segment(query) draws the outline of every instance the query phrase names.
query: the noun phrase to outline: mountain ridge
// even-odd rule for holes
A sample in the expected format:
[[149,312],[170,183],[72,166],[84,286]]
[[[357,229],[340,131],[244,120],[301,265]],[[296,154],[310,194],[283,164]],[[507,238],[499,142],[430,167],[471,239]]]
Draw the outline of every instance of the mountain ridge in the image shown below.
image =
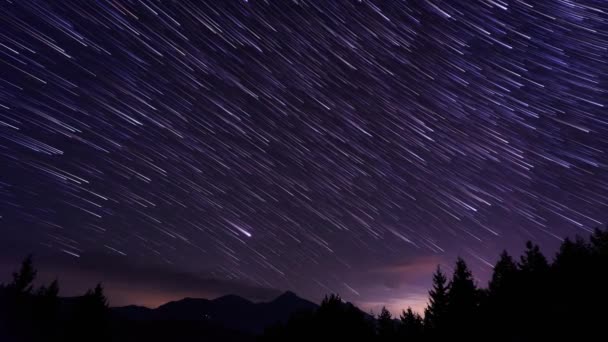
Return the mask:
[[133,305],[111,308],[112,315],[119,319],[137,321],[201,321],[226,328],[249,333],[261,333],[269,326],[286,321],[294,313],[300,311],[312,311],[317,309],[318,305],[300,297],[290,291],[286,291],[271,301],[263,302],[253,302],[237,295],[227,295],[212,299],[186,297],[182,299],[168,302],[155,308]]

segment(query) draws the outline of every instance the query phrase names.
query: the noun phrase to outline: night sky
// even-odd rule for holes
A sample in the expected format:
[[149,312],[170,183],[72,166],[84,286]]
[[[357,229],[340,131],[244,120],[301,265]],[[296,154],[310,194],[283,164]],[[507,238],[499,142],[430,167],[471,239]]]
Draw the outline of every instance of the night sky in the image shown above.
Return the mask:
[[44,278],[58,277],[67,296],[104,281],[113,305],[135,303],[153,306],[188,295],[212,297],[233,292],[255,299],[268,299],[287,288],[317,302],[324,293],[335,292],[369,310],[385,303],[394,310],[410,305],[421,309],[435,265],[443,264],[447,272],[456,255],[464,256],[483,286],[500,251],[505,248],[518,255],[527,239],[537,241],[550,256],[563,237],[585,233],[608,220],[608,4],[604,1],[236,1],[1,1],[0,10],[0,279],[8,279],[18,260],[31,251]]

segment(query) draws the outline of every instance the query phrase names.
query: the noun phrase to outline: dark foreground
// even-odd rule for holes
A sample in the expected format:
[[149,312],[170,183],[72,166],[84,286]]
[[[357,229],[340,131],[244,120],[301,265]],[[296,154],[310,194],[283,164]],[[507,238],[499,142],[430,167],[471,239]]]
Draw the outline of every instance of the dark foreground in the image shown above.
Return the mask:
[[487,288],[479,288],[464,260],[458,259],[450,278],[438,267],[433,277],[433,286],[429,293],[429,303],[422,317],[408,308],[395,318],[385,309],[376,317],[365,313],[336,295],[327,296],[319,306],[288,292],[267,303],[253,303],[237,296],[227,296],[212,300],[189,298],[166,304],[156,309],[133,306],[111,309],[100,285],[77,298],[60,298],[58,281],[36,289],[31,286],[37,274],[30,257],[26,258],[19,271],[13,274],[13,282],[0,286],[0,341],[316,341],[580,341],[601,341],[607,338],[604,325],[608,320],[608,231],[597,230],[587,239],[564,240],[557,255],[549,261],[534,244],[529,243],[518,261],[505,252],[501,254]]

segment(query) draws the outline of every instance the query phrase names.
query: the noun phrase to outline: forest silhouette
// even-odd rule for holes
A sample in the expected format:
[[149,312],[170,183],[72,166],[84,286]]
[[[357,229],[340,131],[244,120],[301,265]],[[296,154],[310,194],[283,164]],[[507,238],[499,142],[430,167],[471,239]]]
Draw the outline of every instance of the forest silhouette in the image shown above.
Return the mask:
[[295,315],[285,323],[268,329],[261,340],[266,341],[362,340],[387,341],[522,341],[605,340],[607,336],[604,325],[607,320],[608,296],[608,231],[596,229],[587,241],[579,236],[573,240],[564,239],[552,263],[542,254],[538,245],[527,242],[522,256],[517,260],[504,251],[497,262],[487,288],[479,288],[464,259],[458,258],[450,278],[438,266],[434,274],[427,305],[423,317],[408,308],[397,317],[393,317],[385,307],[376,317],[367,315],[352,305],[343,301],[338,295],[330,295],[325,298],[317,311]]
[[316,309],[297,312],[283,321],[269,327],[259,336],[231,331],[229,327],[219,328],[201,320],[183,323],[156,321],[151,323],[130,321],[114,316],[100,283],[80,297],[60,298],[58,281],[35,288],[33,284],[37,274],[31,255],[26,257],[10,283],[0,285],[0,341],[73,341],[194,340],[207,341],[211,340],[308,341],[320,340],[339,341],[521,341],[604,340],[606,333],[603,325],[608,317],[608,231],[596,229],[588,238],[565,239],[553,259],[549,261],[542,253],[538,245],[528,242],[522,255],[517,259],[504,251],[497,261],[487,288],[479,287],[465,261],[461,257],[457,259],[450,276],[438,266],[433,275],[427,306],[422,316],[408,307],[396,318],[384,307],[376,317],[364,312],[352,304],[344,301],[336,294],[327,295]]

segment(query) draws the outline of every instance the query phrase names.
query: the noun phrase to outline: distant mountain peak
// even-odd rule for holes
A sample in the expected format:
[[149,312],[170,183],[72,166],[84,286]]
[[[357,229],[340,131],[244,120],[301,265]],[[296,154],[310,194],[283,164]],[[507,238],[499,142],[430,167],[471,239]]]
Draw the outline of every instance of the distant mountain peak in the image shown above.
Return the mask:
[[298,296],[293,291],[286,291],[270,302],[253,302],[237,295],[227,295],[211,300],[199,298],[186,298],[176,301],[169,302],[154,309],[132,306],[113,308],[114,315],[129,320],[162,320],[185,321],[199,321],[205,319],[212,324],[225,327],[239,331],[259,333],[265,328],[279,322],[284,322],[295,312],[306,310],[314,310],[319,306]]
[[286,291],[277,297],[275,300],[280,299],[293,299],[298,298],[296,299],[301,299],[297,294],[293,292],[288,290],[289,291]]
[[[265,304],[275,308],[275,310],[289,310],[293,311],[306,310],[312,310],[316,309],[317,305],[305,299],[300,297],[295,293],[290,291],[286,291],[272,301]],[[282,307],[284,309],[278,309]]]
[[248,305],[253,303],[251,301],[247,299],[237,295],[229,294],[230,295],[225,295],[217,298],[212,301],[215,303],[222,303],[234,305],[235,304],[239,304]]

